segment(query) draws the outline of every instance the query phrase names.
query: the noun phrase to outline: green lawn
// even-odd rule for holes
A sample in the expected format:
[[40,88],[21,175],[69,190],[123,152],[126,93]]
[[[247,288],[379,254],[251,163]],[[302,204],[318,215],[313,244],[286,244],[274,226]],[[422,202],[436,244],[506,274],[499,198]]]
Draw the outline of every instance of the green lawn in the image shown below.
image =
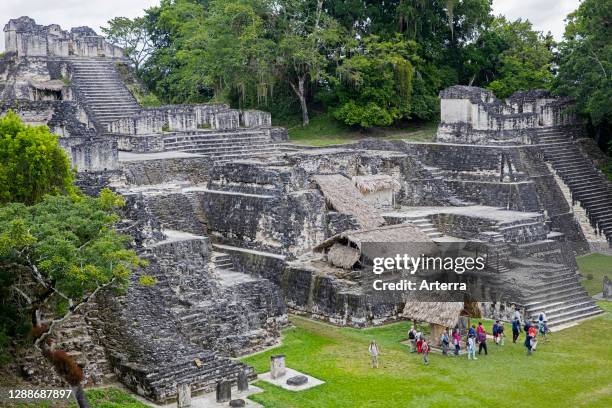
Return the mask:
[[[536,407],[612,407],[612,349],[608,335],[612,327],[612,303],[601,302],[600,306],[608,312],[604,315],[584,322],[577,326],[552,335],[550,343],[542,344],[533,356],[527,356],[523,346],[509,341],[502,348],[489,343],[490,354],[469,362],[466,357],[443,357],[437,354],[431,356],[429,366],[424,366],[419,356],[407,352],[408,348],[399,342],[405,338],[409,323],[404,322],[363,330],[336,327],[295,316],[290,317],[294,327],[283,332],[283,345],[272,350],[243,359],[261,373],[269,370],[269,355],[285,353],[288,366],[326,381],[324,385],[300,392],[290,392],[261,381],[255,383],[266,391],[250,397],[268,408],[374,407],[512,407],[528,405]],[[369,368],[368,342],[375,338],[381,346],[381,367],[377,370]]]
[[[581,274],[586,278],[581,282],[590,295],[594,295],[602,292],[603,278],[607,273],[608,278],[612,279],[612,256],[597,254],[592,254],[586,256],[578,257],[577,260]],[[592,280],[586,277],[592,274]]]
[[402,139],[416,141],[430,141],[434,138],[437,128],[437,123],[430,123],[419,125],[413,125],[409,128],[397,128],[375,129],[369,131],[365,131],[349,127],[334,119],[331,114],[327,113],[316,116],[312,118],[309,125],[305,127],[298,125],[289,126],[289,137],[291,142],[299,144],[314,146],[326,146],[338,144],[352,143],[364,138],[371,137],[375,137],[388,140],[393,140]]

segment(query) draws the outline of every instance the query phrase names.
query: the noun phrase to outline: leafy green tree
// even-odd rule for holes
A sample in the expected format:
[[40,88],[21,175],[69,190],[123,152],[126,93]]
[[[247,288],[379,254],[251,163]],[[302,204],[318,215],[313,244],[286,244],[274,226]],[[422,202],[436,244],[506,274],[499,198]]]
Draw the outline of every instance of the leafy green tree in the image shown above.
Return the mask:
[[[143,264],[133,251],[126,249],[129,237],[119,234],[114,227],[119,218],[116,209],[124,204],[122,198],[108,190],[103,190],[97,198],[74,194],[69,196],[47,196],[34,206],[27,206],[21,203],[11,203],[0,208],[0,290],[3,294],[0,311],[0,334],[20,341],[28,331],[34,333],[36,345],[69,383],[75,387],[75,393],[80,406],[87,405],[81,388],[82,372],[73,359],[61,350],[55,350],[50,337],[55,327],[73,314],[98,292],[106,287],[125,288],[132,270]],[[51,321],[43,321],[43,315],[53,316]]]
[[109,42],[124,49],[125,56],[131,60],[137,72],[141,66],[149,57],[153,51],[153,45],[149,34],[147,30],[148,26],[145,18],[139,17],[132,19],[124,17],[117,17],[108,21],[108,27],[101,27],[102,31]]
[[322,81],[325,77],[327,72],[324,68],[334,59],[335,49],[340,43],[342,38],[342,32],[339,25],[327,12],[323,7],[323,0],[310,1],[296,0],[284,0],[278,2],[279,8],[279,15],[275,32],[278,37],[278,45],[276,53],[275,65],[281,79],[288,82],[299,101],[302,114],[302,124],[305,126],[309,124],[309,120],[306,85],[310,82]]
[[382,41],[376,36],[370,36],[363,41],[363,47],[348,58],[338,68],[338,75],[345,86],[341,86],[339,92],[340,107],[334,112],[334,116],[348,125],[356,125],[366,128],[377,126],[388,126],[398,120],[409,117],[411,106],[412,85],[414,69],[409,59],[415,53],[416,45],[413,41],[406,41],[399,38],[389,41]]
[[609,19],[612,14],[612,0],[584,0],[576,11],[568,15],[564,37],[564,41],[560,45],[560,58],[557,77],[555,81],[555,90],[558,94],[572,97],[576,100],[578,111],[585,116],[594,128],[599,145],[605,150],[607,143],[611,140],[610,123],[612,123],[612,44],[612,26]]
[[72,184],[75,173],[71,170],[69,158],[58,143],[58,137],[50,132],[47,126],[33,126],[25,125],[15,113],[10,112],[0,119],[0,204],[10,202],[19,202],[27,204],[32,204],[38,202],[47,194],[63,194],[74,191]]
[[501,53],[499,59],[499,66],[497,70],[497,78],[488,84],[488,88],[501,98],[505,98],[518,91],[526,91],[530,89],[549,89],[553,80],[552,66],[553,58],[552,47],[553,43],[550,34],[548,37],[532,29],[531,23],[527,20],[523,21],[519,19],[513,22],[508,22],[505,18],[501,17],[496,19],[494,24],[490,29],[502,40],[504,49]]
[[213,90],[205,84],[201,75],[189,71],[186,67],[186,52],[184,48],[184,43],[192,34],[192,30],[203,22],[206,17],[208,7],[193,0],[161,0],[160,5],[147,9],[145,15],[147,30],[154,47],[152,54],[141,69],[141,77],[152,92],[165,102],[169,103],[208,102],[213,96]]

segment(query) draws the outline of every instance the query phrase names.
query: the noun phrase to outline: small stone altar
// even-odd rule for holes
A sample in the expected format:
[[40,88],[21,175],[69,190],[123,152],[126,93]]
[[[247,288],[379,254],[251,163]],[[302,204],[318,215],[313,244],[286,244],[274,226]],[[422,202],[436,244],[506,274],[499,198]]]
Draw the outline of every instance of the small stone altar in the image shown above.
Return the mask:
[[285,355],[275,355],[271,356],[270,365],[270,371],[266,373],[259,375],[258,379],[262,380],[290,391],[302,391],[325,383],[323,381],[285,366]]

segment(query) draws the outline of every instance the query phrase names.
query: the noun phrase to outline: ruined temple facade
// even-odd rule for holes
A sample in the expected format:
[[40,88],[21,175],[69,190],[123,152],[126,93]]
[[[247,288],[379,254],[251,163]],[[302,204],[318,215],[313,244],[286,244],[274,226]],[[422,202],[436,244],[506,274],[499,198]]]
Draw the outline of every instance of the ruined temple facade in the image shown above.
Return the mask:
[[[457,86],[441,91],[441,122],[435,142],[368,139],[349,145],[315,148],[287,143],[287,130],[272,126],[269,112],[235,110],[224,104],[173,105],[145,109],[136,100],[127,85],[133,78],[127,61],[100,37],[85,29],[66,32],[55,26],[42,27],[23,17],[6,24],[7,52],[0,64],[1,110],[14,109],[27,123],[46,124],[57,134],[78,170],[79,183],[86,192],[95,193],[102,187],[110,187],[127,199],[121,226],[132,234],[134,247],[150,264],[135,274],[127,294],[117,298],[105,293],[55,334],[59,345],[75,354],[91,385],[117,378],[136,393],[159,402],[174,399],[178,384],[189,384],[194,392],[211,390],[218,379],[233,379],[243,370],[253,379],[253,369],[230,358],[277,344],[289,312],[341,325],[365,327],[405,318],[406,294],[384,299],[373,297],[362,263],[364,244],[396,240],[442,248],[450,242],[474,242],[487,259],[487,269],[473,278],[488,292],[480,307],[486,316],[504,318],[512,312],[511,304],[521,305],[527,316],[545,310],[553,330],[601,312],[580,286],[574,255],[605,247],[612,236],[612,201],[609,184],[597,170],[583,147],[587,144],[569,109],[571,101],[554,98],[544,91],[519,92],[503,102],[481,88]],[[37,357],[23,355],[23,367],[34,381],[42,381]],[[157,284],[147,288],[138,284],[138,276],[146,273],[157,278]],[[77,332],[79,341],[70,341],[70,333]]]

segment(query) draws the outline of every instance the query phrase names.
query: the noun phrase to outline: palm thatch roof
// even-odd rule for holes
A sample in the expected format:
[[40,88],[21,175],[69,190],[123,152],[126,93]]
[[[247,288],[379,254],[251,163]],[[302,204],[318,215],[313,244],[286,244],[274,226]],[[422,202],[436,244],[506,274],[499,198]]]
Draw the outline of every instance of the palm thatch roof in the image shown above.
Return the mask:
[[360,252],[355,248],[348,246],[343,245],[337,242],[331,246],[327,255],[327,258],[330,263],[335,266],[346,269],[351,269],[360,258]]
[[366,176],[356,176],[352,177],[352,181],[362,194],[368,194],[374,192],[389,190],[397,190],[400,186],[399,182],[388,175],[370,175]]
[[451,328],[456,326],[460,316],[461,316],[464,309],[464,302],[407,302],[401,315],[406,318],[438,325]]
[[371,228],[380,226],[385,223],[384,219],[380,216],[376,214],[375,209],[365,200],[363,196],[350,179],[340,174],[333,174],[329,175],[314,175],[313,179],[318,185],[329,206],[340,213],[352,215],[357,221],[362,228]]

